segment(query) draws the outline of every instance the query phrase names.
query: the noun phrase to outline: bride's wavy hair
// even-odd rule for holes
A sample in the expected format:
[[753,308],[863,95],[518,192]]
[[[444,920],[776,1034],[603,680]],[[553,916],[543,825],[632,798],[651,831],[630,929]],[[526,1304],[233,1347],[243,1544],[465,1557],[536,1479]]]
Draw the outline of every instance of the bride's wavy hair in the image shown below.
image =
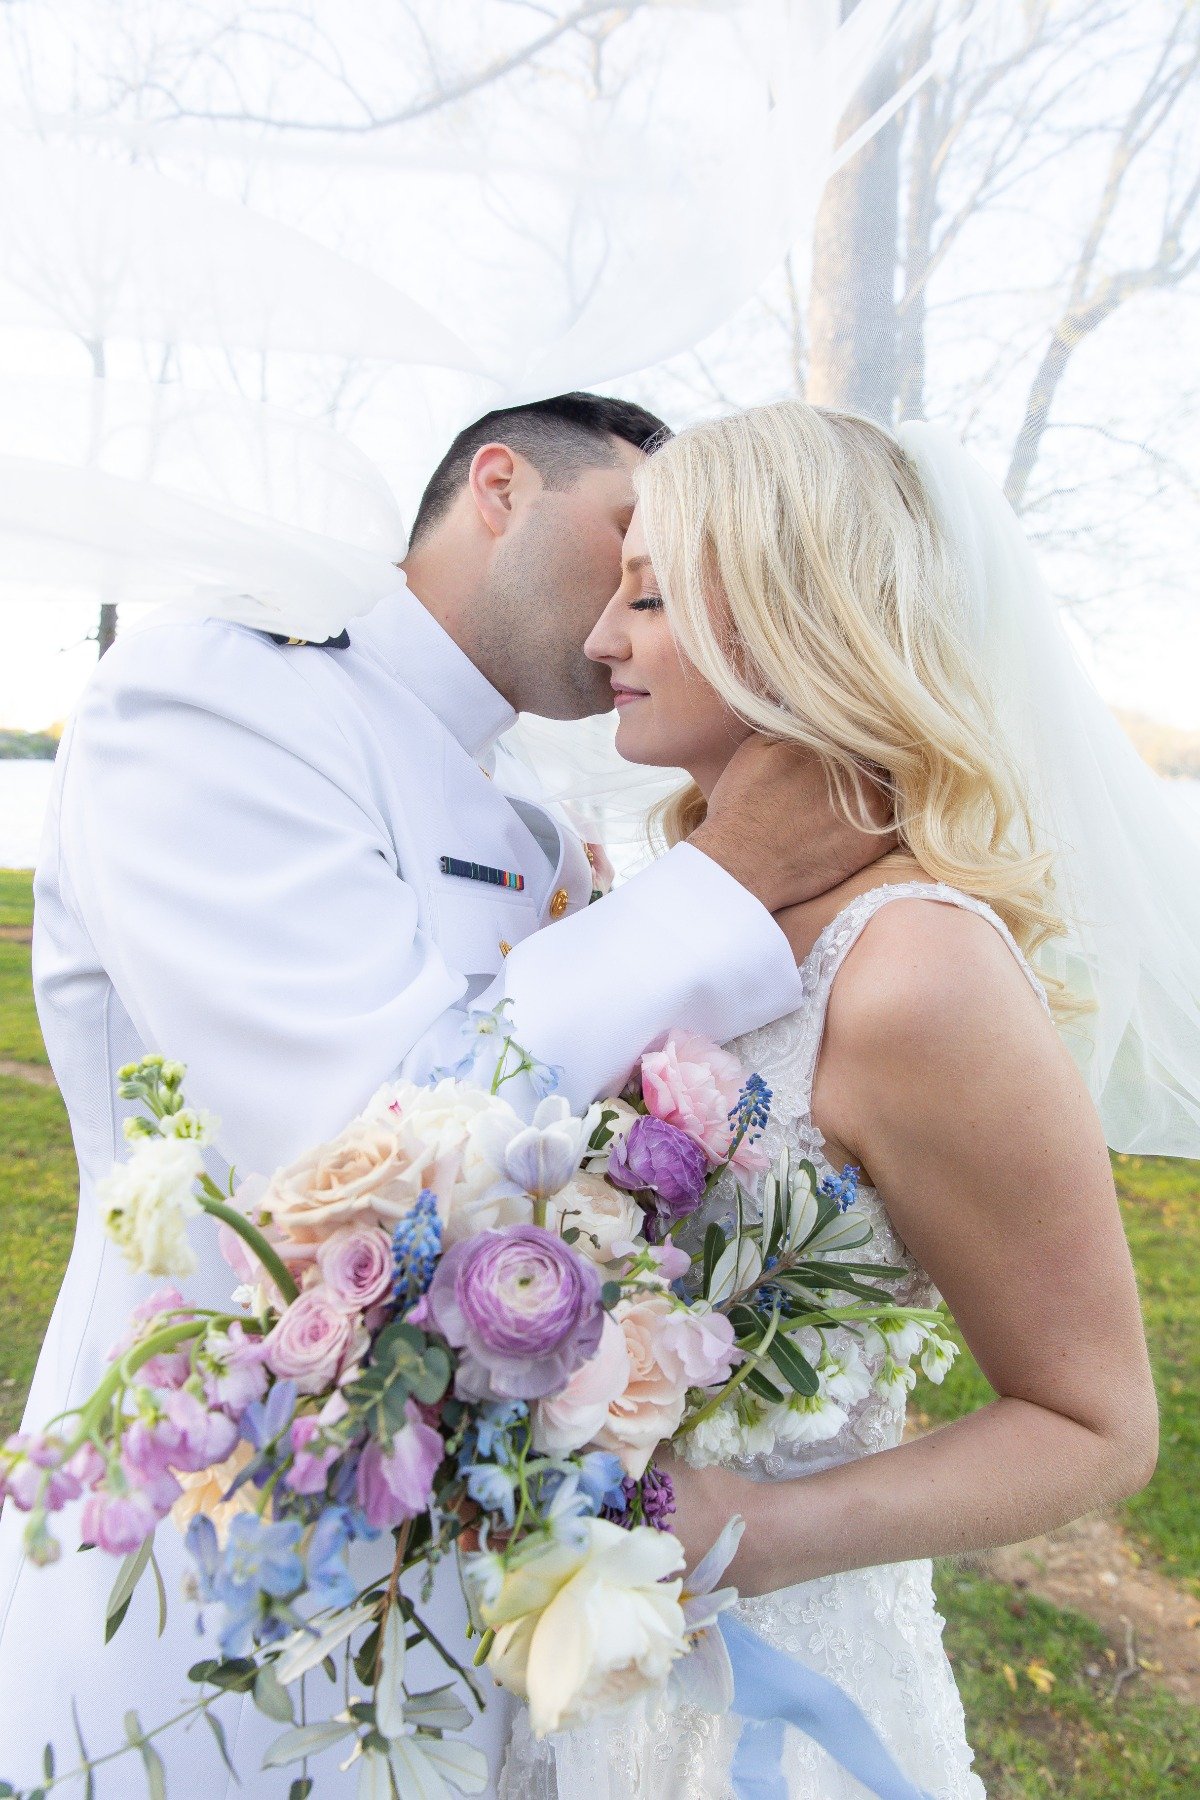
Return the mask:
[[[757,732],[804,747],[822,759],[833,800],[849,821],[885,833],[866,810],[871,788],[884,790],[902,844],[927,874],[990,903],[1028,956],[1065,928],[1055,905],[1051,855],[1037,844],[1027,791],[992,710],[971,646],[963,580],[915,468],[885,428],[852,414],[785,400],[689,427],[655,451],[635,476],[647,543],[676,643],[724,702]],[[658,808],[656,831],[669,844],[684,838],[705,815],[705,799],[693,784]]]

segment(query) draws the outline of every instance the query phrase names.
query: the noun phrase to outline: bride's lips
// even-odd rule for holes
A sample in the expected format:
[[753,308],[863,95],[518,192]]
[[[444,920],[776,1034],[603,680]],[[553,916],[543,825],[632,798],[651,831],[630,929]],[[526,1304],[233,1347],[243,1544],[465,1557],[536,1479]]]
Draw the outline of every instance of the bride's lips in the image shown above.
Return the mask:
[[634,701],[649,697],[647,691],[633,689],[614,683],[613,687],[615,708],[620,709]]

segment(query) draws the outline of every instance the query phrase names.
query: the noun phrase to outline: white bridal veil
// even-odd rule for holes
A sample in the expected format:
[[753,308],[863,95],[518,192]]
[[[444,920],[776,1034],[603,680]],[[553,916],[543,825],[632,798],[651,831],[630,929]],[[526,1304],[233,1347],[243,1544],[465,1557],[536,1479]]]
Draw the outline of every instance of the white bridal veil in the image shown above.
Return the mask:
[[[48,0],[2,9],[0,83],[7,124],[0,146],[0,597],[24,609],[49,599],[121,608],[123,622],[151,603],[203,609],[304,637],[326,638],[393,588],[415,499],[452,433],[485,409],[576,387],[613,387],[679,363],[707,379],[702,346],[786,268],[774,304],[801,359],[803,300],[829,176],[932,122],[955,81],[991,95],[970,61],[994,17],[1018,32],[1070,30],[1088,6],[1002,8],[983,0],[428,0],[351,8],[325,0],[262,9],[233,0]],[[905,438],[972,562],[982,645],[1023,755],[1042,783],[1044,825],[1060,852],[1075,928],[1061,971],[1098,1001],[1081,1055],[1115,1147],[1200,1155],[1200,847],[1157,780],[1142,768],[1072,658],[1017,522],[971,463],[920,427]],[[540,727],[524,733],[549,779],[619,825],[641,810],[650,788],[627,780],[617,803],[607,730]],[[853,266],[864,240],[848,222],[836,302],[875,279]],[[920,227],[882,204],[868,232],[896,241]],[[695,406],[729,400],[712,380]],[[689,410],[678,384],[672,423]]]

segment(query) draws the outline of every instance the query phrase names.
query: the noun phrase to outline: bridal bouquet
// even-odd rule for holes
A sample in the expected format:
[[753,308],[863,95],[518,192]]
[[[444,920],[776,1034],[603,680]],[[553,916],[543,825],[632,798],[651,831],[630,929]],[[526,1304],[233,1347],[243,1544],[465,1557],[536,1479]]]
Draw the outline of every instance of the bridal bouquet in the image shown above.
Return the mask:
[[[724,1050],[684,1032],[646,1056],[626,1093],[574,1117],[548,1071],[515,1043],[502,1008],[470,1016],[461,1061],[426,1085],[389,1083],[340,1134],[271,1176],[220,1191],[202,1164],[216,1122],[186,1104],[183,1066],[153,1055],[120,1071],[131,1153],[101,1188],[106,1228],[137,1272],[171,1281],[135,1309],[105,1377],[85,1405],[0,1449],[0,1492],[27,1514],[26,1543],[35,1562],[56,1560],[53,1514],[80,1501],[82,1541],[120,1558],[107,1613],[110,1638],[148,1567],[166,1599],[152,1544],[166,1519],[187,1538],[190,1598],[217,1621],[221,1654],[192,1666],[196,1703],[232,1770],[214,1700],[241,1691],[282,1727],[264,1766],[300,1766],[290,1800],[315,1792],[308,1759],[336,1748],[343,1765],[359,1760],[361,1800],[484,1790],[484,1756],[458,1736],[482,1702],[475,1667],[526,1700],[536,1734],[562,1729],[673,1681],[715,1709],[728,1705],[733,1686],[717,1621],[736,1591],[715,1588],[741,1532],[735,1519],[690,1579],[671,1527],[672,1485],[653,1454],[671,1439],[695,1462],[833,1430],[865,1378],[861,1361],[826,1349],[828,1333],[879,1333],[889,1348],[883,1379],[907,1386],[916,1349],[935,1378],[947,1359],[933,1314],[894,1306],[886,1280],[904,1271],[844,1260],[871,1232],[853,1218],[854,1171],[820,1184],[811,1163],[768,1163],[760,1144],[772,1096]],[[178,1286],[197,1266],[188,1232],[204,1212],[238,1281],[232,1312],[192,1306]],[[437,1566],[448,1558],[463,1581],[475,1643],[460,1655],[438,1640],[424,1615]],[[321,1671],[334,1680],[341,1657],[344,1707],[304,1724],[303,1681]],[[420,1692],[406,1680],[406,1653],[424,1640],[443,1658],[449,1680]],[[144,1762],[152,1794],[165,1791],[153,1730],[128,1713],[125,1737]],[[391,1535],[377,1580],[360,1587],[349,1571],[352,1544]],[[528,1123],[503,1095],[519,1076],[544,1095]],[[727,1205],[702,1228],[697,1216],[719,1182]]]

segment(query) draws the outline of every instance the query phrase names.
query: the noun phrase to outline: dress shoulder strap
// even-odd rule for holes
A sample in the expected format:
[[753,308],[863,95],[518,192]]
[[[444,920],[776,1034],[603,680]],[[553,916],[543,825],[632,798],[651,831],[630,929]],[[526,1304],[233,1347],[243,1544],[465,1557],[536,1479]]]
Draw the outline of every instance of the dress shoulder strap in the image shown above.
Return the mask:
[[913,881],[876,887],[856,897],[824,928],[801,967],[806,1025],[805,1095],[809,1103],[833,982],[843,961],[872,917],[885,905],[898,899],[916,899],[956,906],[984,918],[1001,935],[1047,1014],[1050,1009],[1044,988],[1004,922],[985,902],[942,883]]

